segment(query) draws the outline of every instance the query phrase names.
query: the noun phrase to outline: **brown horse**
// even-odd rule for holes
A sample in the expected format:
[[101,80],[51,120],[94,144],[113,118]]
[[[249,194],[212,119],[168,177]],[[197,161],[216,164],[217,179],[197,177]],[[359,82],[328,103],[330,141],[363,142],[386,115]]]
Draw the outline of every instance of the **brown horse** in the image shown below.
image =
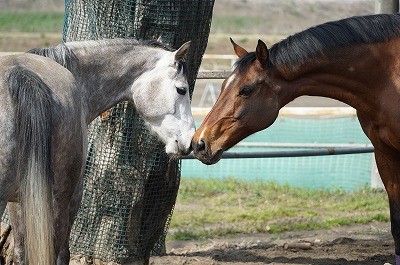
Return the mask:
[[216,103],[195,134],[192,144],[196,158],[208,165],[218,162],[223,152],[251,134],[269,127],[276,119],[280,109],[295,98],[304,95],[329,97],[347,103],[356,109],[358,118],[364,131],[374,146],[377,166],[389,197],[392,232],[395,244],[396,264],[400,265],[400,14],[394,15],[376,15],[350,18],[316,26],[287,38],[269,48],[259,39],[255,52],[248,52],[231,40],[235,51],[239,58],[230,76],[223,82],[221,93]]

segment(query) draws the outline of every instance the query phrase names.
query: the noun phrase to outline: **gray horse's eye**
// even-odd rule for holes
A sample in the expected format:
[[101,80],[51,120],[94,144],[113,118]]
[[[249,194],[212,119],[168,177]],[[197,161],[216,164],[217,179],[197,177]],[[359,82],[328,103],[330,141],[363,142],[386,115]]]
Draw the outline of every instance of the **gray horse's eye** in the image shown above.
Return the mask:
[[185,95],[187,93],[187,89],[184,87],[176,87],[176,89],[178,93],[178,94],[183,95]]

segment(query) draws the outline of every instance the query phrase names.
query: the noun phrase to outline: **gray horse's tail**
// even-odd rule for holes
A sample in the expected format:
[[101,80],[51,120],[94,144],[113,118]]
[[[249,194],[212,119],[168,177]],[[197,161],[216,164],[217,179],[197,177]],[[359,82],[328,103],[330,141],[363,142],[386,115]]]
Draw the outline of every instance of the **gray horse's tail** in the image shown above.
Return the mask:
[[11,70],[8,81],[9,89],[15,110],[16,165],[17,167],[17,177],[21,180],[20,191],[20,200],[22,208],[23,223],[25,224],[25,259],[29,264],[54,265],[55,263],[54,238],[52,196],[53,177],[51,171],[51,131],[52,127],[51,96],[51,90],[38,75],[29,70],[22,67],[16,67]]

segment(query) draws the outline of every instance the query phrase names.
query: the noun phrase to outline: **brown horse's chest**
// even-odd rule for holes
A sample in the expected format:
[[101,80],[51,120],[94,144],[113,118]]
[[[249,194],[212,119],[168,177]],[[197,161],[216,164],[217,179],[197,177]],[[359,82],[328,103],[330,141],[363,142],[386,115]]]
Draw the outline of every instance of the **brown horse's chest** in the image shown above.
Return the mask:
[[390,128],[386,126],[382,127],[381,126],[378,130],[379,139],[386,145],[395,149],[398,151],[400,151],[400,134],[395,132]]
[[382,150],[387,150],[393,152],[400,152],[400,126],[391,126],[387,124],[380,124],[372,121],[364,117],[359,114],[358,116],[361,125],[365,133],[371,141],[375,148]]

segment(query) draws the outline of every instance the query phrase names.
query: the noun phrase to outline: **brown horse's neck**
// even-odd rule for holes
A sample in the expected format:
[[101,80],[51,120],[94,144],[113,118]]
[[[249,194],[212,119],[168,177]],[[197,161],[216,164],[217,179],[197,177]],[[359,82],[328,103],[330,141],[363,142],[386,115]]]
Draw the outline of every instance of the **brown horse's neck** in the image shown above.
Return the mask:
[[396,82],[399,83],[400,81],[395,79],[398,75],[393,73],[400,73],[400,66],[397,59],[400,55],[400,51],[395,47],[400,44],[394,41],[379,44],[365,45],[357,49],[353,48],[341,49],[327,58],[324,58],[307,63],[290,71],[287,69],[281,72],[285,80],[280,85],[280,91],[281,107],[298,97],[303,95],[329,97],[341,101],[364,113],[375,113],[380,108],[379,103],[382,95],[392,95],[387,100],[398,100],[400,96],[397,92]]

